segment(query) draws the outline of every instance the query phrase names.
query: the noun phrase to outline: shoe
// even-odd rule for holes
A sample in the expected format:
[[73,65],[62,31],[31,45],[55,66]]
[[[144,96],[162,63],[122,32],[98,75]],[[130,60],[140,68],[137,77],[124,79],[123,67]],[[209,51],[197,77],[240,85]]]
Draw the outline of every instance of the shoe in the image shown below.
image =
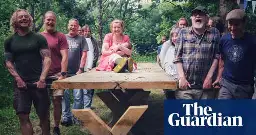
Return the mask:
[[117,64],[113,70],[115,73],[119,73],[124,70],[122,69],[126,66],[124,65],[127,65],[127,58],[121,58],[120,63],[119,61],[118,66]]
[[72,120],[65,121],[63,120],[62,119],[61,124],[62,126],[66,126],[67,127],[72,125],[73,124]]
[[77,125],[82,125],[82,122],[75,117],[73,117],[74,124]]
[[134,63],[132,58],[130,56],[128,59],[128,71],[131,72],[133,71],[133,63]]
[[60,131],[59,127],[54,127],[53,131],[53,135],[60,135]]

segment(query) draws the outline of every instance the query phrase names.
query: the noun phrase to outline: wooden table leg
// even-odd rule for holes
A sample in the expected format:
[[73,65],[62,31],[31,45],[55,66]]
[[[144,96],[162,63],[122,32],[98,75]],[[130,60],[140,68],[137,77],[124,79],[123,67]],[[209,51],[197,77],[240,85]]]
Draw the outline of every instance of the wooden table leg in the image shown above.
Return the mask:
[[149,91],[145,91],[141,89],[142,90],[138,90],[132,89],[134,90],[121,91],[123,90],[114,90],[106,91],[98,93],[97,94],[102,101],[104,102],[111,111],[113,115],[113,117],[109,124],[112,127],[120,118],[127,109],[129,106],[146,105],[147,105],[148,98],[150,93]]
[[143,105],[141,106],[130,106],[121,117],[113,127],[112,129],[100,118],[90,109],[73,109],[72,112],[78,119],[82,121],[83,126],[89,130],[93,135],[127,135],[131,129],[134,125],[148,108],[148,105]]
[[129,131],[130,131],[132,127],[139,119],[147,109],[148,107],[148,105],[144,105],[142,106],[130,106],[122,116],[113,127],[111,131],[112,134],[115,135],[127,135]]
[[100,118],[90,109],[73,109],[72,112],[76,118],[77,118],[82,121],[83,126],[89,130],[93,135],[112,135],[111,130],[111,128]]

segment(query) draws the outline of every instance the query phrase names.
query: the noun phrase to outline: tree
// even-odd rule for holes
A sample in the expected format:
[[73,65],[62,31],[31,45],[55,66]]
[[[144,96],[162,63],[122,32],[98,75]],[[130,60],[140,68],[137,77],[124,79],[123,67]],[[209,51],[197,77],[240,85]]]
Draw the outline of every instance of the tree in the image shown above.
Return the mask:
[[225,24],[225,18],[228,12],[236,8],[239,8],[239,5],[237,4],[237,0],[220,0],[219,5],[219,12],[221,19],[222,23]]
[[45,14],[44,13],[50,9],[52,2],[51,0],[43,0],[45,1],[37,0],[19,0],[17,3],[17,4],[20,8],[25,9],[29,11],[33,19],[33,24],[34,24],[32,28],[33,31],[37,32],[42,28],[43,24],[43,17],[41,17]]

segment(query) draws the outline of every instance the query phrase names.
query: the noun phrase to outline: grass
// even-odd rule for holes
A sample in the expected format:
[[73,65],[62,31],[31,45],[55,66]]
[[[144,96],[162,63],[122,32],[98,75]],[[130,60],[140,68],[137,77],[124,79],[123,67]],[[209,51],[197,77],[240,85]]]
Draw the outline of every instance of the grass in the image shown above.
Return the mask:
[[[149,99],[149,107],[148,109],[143,116],[137,123],[133,128],[133,134],[135,131],[136,135],[159,135],[163,134],[163,102],[165,98],[162,91],[160,90],[152,90]],[[3,134],[12,135],[21,135],[19,127],[19,124],[18,119],[12,107],[8,108],[6,108],[0,111],[0,118],[1,122],[0,127],[0,135],[5,135]],[[104,120],[107,124],[111,117],[111,112],[100,99],[96,96],[94,96],[93,102],[93,106],[96,108],[93,111],[103,120]],[[72,126],[67,127],[63,126],[60,126],[61,132],[62,135],[90,135],[89,131],[88,131],[84,128],[78,125],[74,125]],[[39,125],[39,120],[35,112],[34,108],[33,107],[30,116],[31,121],[33,125],[33,129],[35,133],[35,135],[40,135],[41,131]],[[53,109],[52,106],[50,110],[51,116],[51,127],[53,127],[53,119],[52,115],[53,113]]]
[[[13,91],[12,90],[11,78],[1,64],[0,69],[1,69],[0,73],[3,78],[0,84],[0,100],[1,104],[0,105],[0,135],[21,135],[19,127],[19,121],[12,106]],[[140,135],[159,135],[163,134],[163,104],[164,96],[161,90],[157,90],[151,92],[149,100],[149,107],[142,117],[133,128],[136,133]],[[103,120],[104,120],[107,124],[111,117],[111,112],[101,100],[95,95],[93,101],[93,106],[95,107],[94,112]],[[85,129],[77,125],[74,125],[69,127],[60,126],[62,135],[89,135],[90,133]],[[37,116],[33,107],[32,108],[30,118],[33,125],[33,129],[36,135],[42,134],[39,125],[39,120]],[[151,62],[155,61],[156,54],[150,54],[146,55],[138,55],[132,56],[136,62]],[[51,115],[51,127],[53,127],[53,119],[52,114],[53,109],[51,105],[50,111]],[[145,128],[147,130],[141,130]]]

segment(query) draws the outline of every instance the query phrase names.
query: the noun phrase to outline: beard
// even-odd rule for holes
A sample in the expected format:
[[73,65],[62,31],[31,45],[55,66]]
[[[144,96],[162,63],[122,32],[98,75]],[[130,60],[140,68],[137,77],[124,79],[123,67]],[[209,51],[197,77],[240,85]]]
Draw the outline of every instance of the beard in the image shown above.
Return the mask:
[[29,31],[30,29],[30,25],[29,24],[27,25],[22,25],[18,24],[17,26],[16,24],[17,29],[24,31]]
[[192,23],[192,26],[196,29],[201,29],[205,27],[206,23],[204,22],[196,22]]

